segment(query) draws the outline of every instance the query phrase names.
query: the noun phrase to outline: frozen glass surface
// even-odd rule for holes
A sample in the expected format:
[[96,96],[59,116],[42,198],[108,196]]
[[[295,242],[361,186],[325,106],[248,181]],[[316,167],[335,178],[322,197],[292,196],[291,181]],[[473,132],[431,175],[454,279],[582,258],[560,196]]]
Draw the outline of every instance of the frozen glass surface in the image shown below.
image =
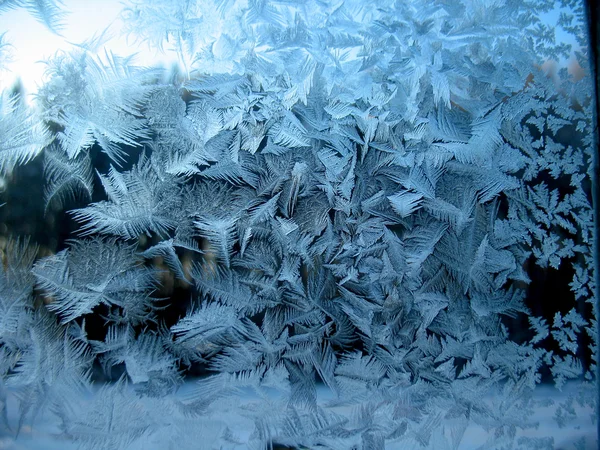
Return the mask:
[[0,250],[0,448],[205,449],[593,449],[597,448],[597,339],[593,192],[598,120],[584,4],[565,0],[426,0],[396,1],[368,0],[150,0],[102,1],[6,0],[0,3]]

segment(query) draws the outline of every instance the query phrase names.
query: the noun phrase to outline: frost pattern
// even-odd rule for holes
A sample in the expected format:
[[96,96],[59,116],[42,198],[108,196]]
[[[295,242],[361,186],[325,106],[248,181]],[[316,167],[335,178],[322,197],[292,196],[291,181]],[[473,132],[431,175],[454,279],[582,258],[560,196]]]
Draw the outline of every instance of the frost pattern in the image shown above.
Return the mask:
[[[64,433],[88,448],[118,448],[167,442],[165,436],[176,436],[182,447],[198,443],[196,432],[211,446],[264,448],[274,442],[304,447],[381,449],[390,445],[457,449],[469,421],[494,430],[489,446],[552,446],[552,442],[514,439],[514,428],[529,426],[530,395],[547,365],[559,389],[569,379],[584,377],[591,383],[596,362],[595,312],[585,317],[573,307],[580,298],[594,306],[591,242],[594,228],[589,188],[593,147],[593,104],[589,77],[577,82],[561,71],[558,89],[539,67],[544,59],[568,55],[569,48],[554,42],[553,31],[539,16],[553,7],[553,1],[413,1],[171,1],[129,1],[122,13],[129,33],[159,50],[171,45],[178,54],[185,72],[168,77],[158,69],[137,68],[129,58],[95,55],[90,47],[49,60],[49,80],[37,93],[45,127],[36,124],[15,97],[3,93],[0,116],[0,172],[6,173],[44,151],[47,209],[64,209],[77,198],[87,204],[71,212],[81,230],[60,253],[39,258],[22,242],[9,242],[0,283],[0,395],[6,386],[18,393],[22,423],[44,407],[62,419]],[[529,263],[543,268],[573,265],[572,296],[551,321],[531,314],[525,302]],[[159,401],[174,390],[190,368],[200,365],[212,372],[184,402],[169,404],[173,414],[185,414],[196,431],[176,434]],[[216,405],[243,397],[249,388],[258,397],[243,412],[255,429],[246,442],[213,422]],[[91,385],[91,368],[96,359],[109,376],[114,365],[125,368],[122,380],[97,392],[93,405],[81,401]],[[561,15],[561,25],[586,46],[581,6]],[[532,328],[528,340],[517,343],[502,320],[526,315]],[[160,285],[176,281],[191,293],[192,301],[159,297]],[[592,365],[585,368],[579,356],[578,338],[585,331],[592,341]],[[94,166],[93,148],[104,152],[113,165],[103,173]],[[317,401],[317,383],[324,383],[335,397],[325,406]],[[103,334],[90,337],[85,322],[102,316]],[[170,323],[160,311],[176,307],[183,311]],[[587,55],[579,50],[578,63],[589,73]],[[352,416],[335,410],[346,404],[356,408]],[[555,352],[542,345],[551,338],[559,345]],[[124,388],[126,380],[135,386],[137,398]],[[105,200],[94,201],[101,187]]]

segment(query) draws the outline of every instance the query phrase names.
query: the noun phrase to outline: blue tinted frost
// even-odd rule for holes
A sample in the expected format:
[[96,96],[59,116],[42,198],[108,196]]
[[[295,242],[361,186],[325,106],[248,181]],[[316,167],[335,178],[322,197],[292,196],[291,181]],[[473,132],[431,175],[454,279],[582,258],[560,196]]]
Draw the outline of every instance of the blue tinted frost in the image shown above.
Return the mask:
[[[93,42],[48,60],[48,78],[37,94],[38,111],[31,110],[9,89],[0,98],[0,174],[5,175],[43,154],[46,214],[69,211],[79,228],[60,252],[44,257],[30,240],[13,238],[5,246],[0,292],[0,428],[11,438],[41,415],[53,416],[68,439],[84,448],[262,448],[278,443],[300,448],[365,449],[401,448],[468,449],[467,430],[476,425],[487,433],[479,448],[554,448],[552,437],[519,437],[518,430],[534,427],[533,410],[547,406],[534,395],[545,373],[560,390],[570,379],[593,391],[596,350],[592,246],[593,222],[590,187],[594,134],[594,108],[583,13],[580,4],[565,4],[559,23],[579,44],[575,49],[554,40],[554,29],[540,18],[555,7],[554,1],[341,1],[129,0],[123,7],[124,32],[154,48],[175,50],[180,70],[136,67],[131,55],[96,54]],[[550,271],[569,265],[571,293],[560,300],[553,318],[534,314],[526,297],[533,264]],[[8,1],[0,10],[24,6],[55,31],[64,19],[59,3]],[[589,414],[576,419],[574,405],[594,407],[591,395],[581,395],[555,407],[558,426],[590,421]],[[542,69],[544,61],[565,59],[573,51],[584,78],[560,69],[553,79]],[[194,389],[176,397],[173,392],[199,368],[205,371]],[[101,377],[108,380],[116,369],[120,381],[99,387]],[[18,404],[18,420],[11,420],[10,404]],[[515,334],[515,322],[531,329]]]

